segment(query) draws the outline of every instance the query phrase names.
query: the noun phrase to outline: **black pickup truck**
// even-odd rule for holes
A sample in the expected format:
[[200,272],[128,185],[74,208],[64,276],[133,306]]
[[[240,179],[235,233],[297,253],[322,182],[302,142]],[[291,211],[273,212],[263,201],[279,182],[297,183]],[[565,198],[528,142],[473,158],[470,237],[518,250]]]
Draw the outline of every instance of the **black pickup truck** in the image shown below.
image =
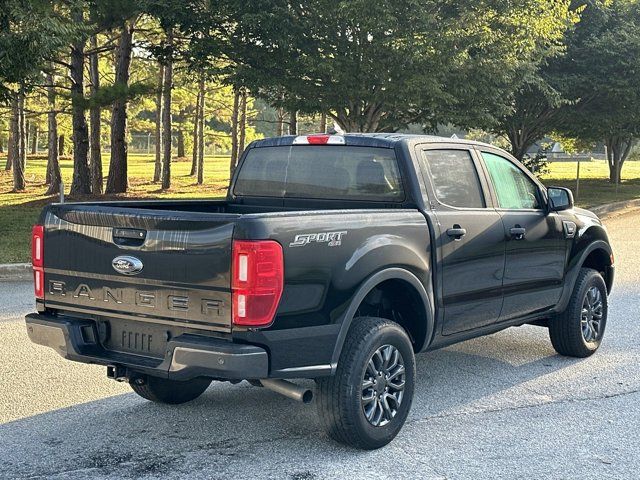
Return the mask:
[[554,347],[562,356],[587,357],[600,346],[607,318],[607,300],[614,278],[614,259],[605,228],[593,213],[574,207],[570,190],[545,187],[508,153],[486,144],[435,137],[388,134],[290,136],[256,141],[245,152],[224,201],[140,201],[55,204],[46,207],[33,231],[33,264],[37,312],[25,318],[31,341],[50,347],[69,360],[105,365],[110,378],[128,382],[136,393],[152,401],[176,404],[193,400],[204,392],[212,381],[247,381],[308,403],[314,393],[288,379],[315,379],[318,413],[329,437],[359,448],[379,448],[392,440],[402,427],[411,406],[416,376],[414,354],[527,323],[547,327]]

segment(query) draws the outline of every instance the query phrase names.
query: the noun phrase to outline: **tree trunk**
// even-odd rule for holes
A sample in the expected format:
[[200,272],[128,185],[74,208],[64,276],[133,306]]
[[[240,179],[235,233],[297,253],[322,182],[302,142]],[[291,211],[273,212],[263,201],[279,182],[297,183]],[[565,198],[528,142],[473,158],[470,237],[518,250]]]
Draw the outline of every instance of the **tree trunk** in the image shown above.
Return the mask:
[[[50,186],[52,179],[52,168],[50,159],[51,147],[50,149],[49,140],[50,125],[49,116],[50,111],[47,115],[47,162],[45,174],[45,185]],[[49,102],[49,79],[50,75],[46,74],[47,83],[46,87],[47,93],[47,98]],[[57,137],[56,139],[56,157],[57,155]],[[51,111],[50,103],[48,107]]]
[[39,130],[38,126],[34,123],[32,125],[31,134],[32,132],[31,139],[31,155],[37,155],[38,153],[38,144]]
[[[101,152],[101,107],[96,104],[95,98],[100,87],[99,70],[99,58],[98,54],[94,52],[89,56],[90,84],[90,93],[94,100],[89,112],[90,124],[90,130],[89,134],[90,140],[90,158],[91,180],[92,191],[95,195],[99,195],[103,193],[103,174]],[[91,49],[95,51],[98,47],[97,36],[93,35],[90,40]]]
[[326,133],[327,127],[327,117],[325,113],[322,113],[320,119],[320,129],[321,133]]
[[28,142],[28,129],[25,112],[25,105],[26,97],[23,86],[21,88],[19,98],[19,161],[22,167],[23,176],[26,169],[26,165]]
[[238,157],[238,125],[240,97],[240,92],[236,89],[234,92],[234,100],[232,114],[232,130],[231,134],[232,138],[231,156],[230,169],[230,178],[233,177],[234,172],[237,165]]
[[293,110],[290,112],[289,133],[291,135],[297,135],[298,133],[298,126],[297,111]]
[[199,92],[200,100],[198,120],[199,125],[198,130],[198,160],[197,183],[202,186],[204,179],[204,128],[205,106],[206,86],[204,77],[201,77],[199,84]]
[[5,168],[5,171],[10,171],[12,168],[15,146],[14,148],[13,133],[14,129],[13,120],[14,122],[13,108],[13,100],[11,106],[12,108],[9,123],[9,129],[7,143],[7,156]]
[[247,89],[243,87],[240,99],[239,126],[238,154],[237,156],[239,161],[243,154],[245,149],[246,136],[247,116]]
[[172,98],[173,74],[173,66],[172,62],[173,50],[173,31],[171,27],[167,32],[166,46],[170,56],[164,70],[164,91],[162,119],[163,133],[163,160],[162,183],[162,189],[165,190],[169,189],[171,185],[171,167],[172,145],[171,137],[172,131],[171,106]]
[[200,106],[201,102],[201,92],[199,89],[196,100],[196,105],[193,123],[193,140],[192,159],[192,163],[191,167],[190,176],[193,176],[197,174],[198,164],[198,153],[199,131]]
[[[30,136],[31,130],[31,121],[25,118],[25,126],[24,131],[25,145],[27,148],[30,144],[31,134]],[[26,151],[25,153],[25,160],[23,164],[23,170],[26,166]]]
[[155,165],[153,182],[159,182],[162,175],[162,112],[163,94],[164,72],[164,67],[161,63],[159,66],[158,81],[158,89],[156,95],[156,110],[155,133]]
[[609,169],[609,183],[617,184],[619,180],[619,174],[620,172],[618,155],[617,151],[617,146],[614,139],[607,138],[605,142],[607,146],[607,158]]
[[49,178],[48,182],[49,186],[45,195],[52,195],[60,192],[61,175],[58,156],[58,132],[56,106],[56,97],[54,79],[52,75],[48,73],[47,80],[48,117],[48,152],[47,173]]
[[328,113],[346,133],[351,132],[359,132],[363,133],[372,132],[376,132],[384,130],[385,126],[380,124],[384,113],[384,105],[379,103],[367,104],[363,104],[360,102],[350,102],[348,108],[337,109],[335,112]]
[[511,146],[511,153],[517,160],[522,161],[528,150],[535,142],[537,139],[533,138],[525,129],[513,127],[506,132]]
[[11,132],[13,177],[13,190],[16,192],[25,190],[24,165],[22,161],[22,156],[24,153],[25,140],[24,123],[24,116],[22,111],[24,99],[22,91],[14,95],[12,102]]
[[[70,193],[74,195],[91,194],[91,180],[88,159],[88,132],[84,106],[84,54],[85,40],[81,39],[72,44],[70,74],[71,80],[73,147],[73,157],[74,165],[73,178]],[[82,6],[73,7],[72,17],[75,24],[80,26],[84,21]]]
[[279,137],[284,135],[284,118],[285,116],[284,109],[280,108],[278,108],[276,112],[277,128],[277,136]]
[[610,183],[617,184],[621,182],[621,173],[623,165],[627,158],[635,142],[635,140],[631,137],[610,136],[605,139],[605,143],[607,147],[607,158],[609,166],[609,179]]
[[65,135],[60,135],[58,141],[58,152],[59,156],[64,155],[65,153]]
[[127,131],[127,90],[129,82],[132,45],[134,30],[134,22],[126,21],[122,27],[120,38],[116,52],[115,69],[115,85],[119,87],[123,93],[114,101],[112,109],[111,124],[111,151],[109,173],[107,182],[106,193],[123,193],[127,191],[128,185],[128,164],[126,135]]
[[183,158],[186,156],[185,151],[185,145],[184,132],[181,127],[177,131],[177,157],[179,158]]

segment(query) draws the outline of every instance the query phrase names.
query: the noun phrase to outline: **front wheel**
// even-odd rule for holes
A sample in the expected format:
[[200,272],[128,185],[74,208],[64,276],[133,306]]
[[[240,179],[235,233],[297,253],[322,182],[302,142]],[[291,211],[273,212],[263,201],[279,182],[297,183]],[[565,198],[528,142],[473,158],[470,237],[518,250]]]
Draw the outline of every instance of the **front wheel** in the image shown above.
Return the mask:
[[207,389],[212,380],[205,378],[198,378],[186,381],[179,381],[150,376],[141,376],[130,380],[130,385],[134,392],[146,399],[157,403],[170,404],[182,404],[193,400],[197,398]]
[[394,439],[404,424],[411,406],[415,383],[415,358],[411,342],[405,330],[397,324],[386,319],[371,317],[361,317],[353,320],[342,351],[335,376],[318,379],[317,398],[318,412],[323,426],[329,436],[338,442],[362,449],[374,449],[382,447]]
[[599,348],[603,337],[607,320],[608,307],[606,286],[603,277],[598,271],[587,268],[581,268],[568,307],[563,313],[550,320],[549,327],[550,338],[555,349],[561,355],[583,358],[590,356]]

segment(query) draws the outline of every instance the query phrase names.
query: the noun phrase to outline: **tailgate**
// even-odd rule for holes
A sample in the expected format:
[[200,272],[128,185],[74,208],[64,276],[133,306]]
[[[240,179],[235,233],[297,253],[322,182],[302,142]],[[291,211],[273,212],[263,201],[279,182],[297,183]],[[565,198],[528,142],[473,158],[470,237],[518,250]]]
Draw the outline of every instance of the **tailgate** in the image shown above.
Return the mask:
[[146,322],[150,328],[168,325],[223,332],[231,332],[230,268],[233,227],[239,215],[219,213],[197,213],[112,206],[78,205],[68,204],[50,206],[45,213],[45,307],[68,312],[76,312],[98,318],[120,319],[114,325]]

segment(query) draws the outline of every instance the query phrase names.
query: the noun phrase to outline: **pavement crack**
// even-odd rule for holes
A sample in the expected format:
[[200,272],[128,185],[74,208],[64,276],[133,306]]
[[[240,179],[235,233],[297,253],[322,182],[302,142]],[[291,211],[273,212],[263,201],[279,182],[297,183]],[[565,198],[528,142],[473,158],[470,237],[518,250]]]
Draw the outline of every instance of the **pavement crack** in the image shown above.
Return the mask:
[[558,405],[594,401],[616,398],[640,393],[640,389],[636,389],[627,391],[600,395],[591,397],[573,398],[566,398],[562,399],[545,401],[532,404],[518,405],[473,410],[473,411],[441,413],[405,422],[409,424],[419,423],[436,419],[487,414],[497,413],[530,409],[551,405]]

